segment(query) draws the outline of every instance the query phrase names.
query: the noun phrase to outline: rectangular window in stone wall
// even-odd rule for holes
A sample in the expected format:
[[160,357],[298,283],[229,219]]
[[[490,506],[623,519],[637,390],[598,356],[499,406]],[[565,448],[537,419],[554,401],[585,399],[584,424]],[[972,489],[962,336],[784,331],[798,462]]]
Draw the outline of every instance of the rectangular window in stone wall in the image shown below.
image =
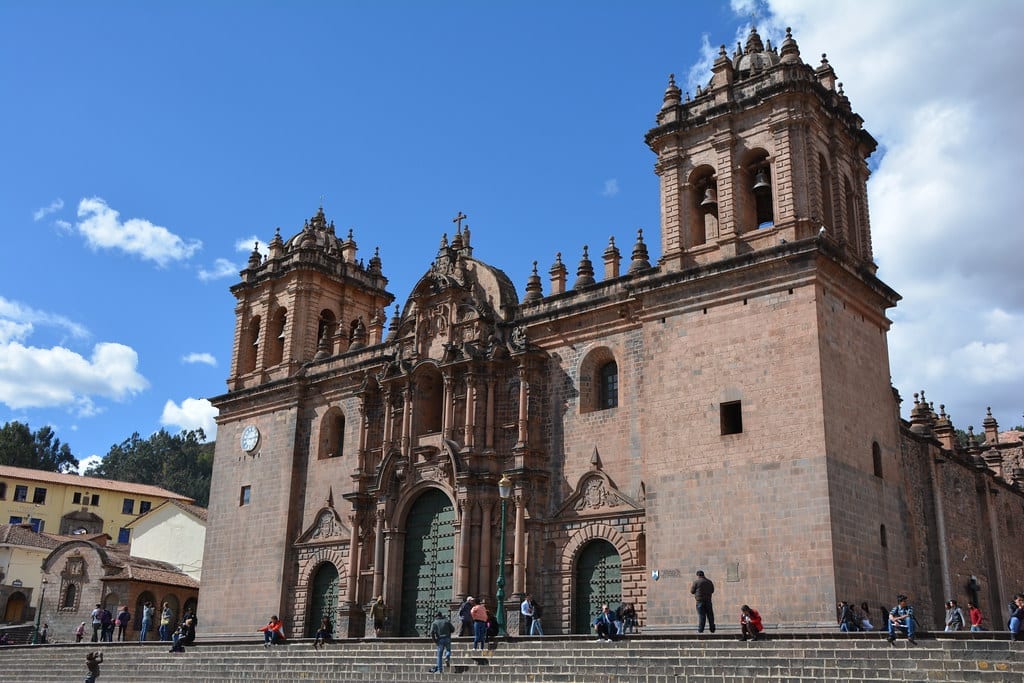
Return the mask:
[[720,404],[720,409],[721,435],[738,434],[743,432],[741,401],[733,401]]
[[246,485],[241,488],[240,495],[240,501],[239,505],[242,506],[248,505],[250,503],[251,495],[251,486]]

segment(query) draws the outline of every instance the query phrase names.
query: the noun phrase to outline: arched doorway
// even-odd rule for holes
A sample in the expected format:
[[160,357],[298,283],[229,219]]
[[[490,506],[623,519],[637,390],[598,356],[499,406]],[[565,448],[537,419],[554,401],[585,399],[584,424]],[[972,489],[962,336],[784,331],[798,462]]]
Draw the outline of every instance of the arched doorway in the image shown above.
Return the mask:
[[421,495],[408,513],[404,553],[401,613],[398,631],[401,636],[425,636],[437,611],[446,612],[453,595],[455,512],[451,500],[442,491],[431,489]]
[[10,623],[22,622],[24,613],[27,602],[25,595],[20,592],[15,592],[8,598],[4,612],[4,621]]
[[306,637],[314,637],[323,616],[328,616],[333,624],[337,621],[337,613],[339,586],[339,573],[336,567],[330,562],[324,562],[317,570],[311,581],[309,591],[309,599],[306,622]]
[[603,603],[608,603],[613,610],[621,603],[621,559],[616,549],[610,542],[603,540],[594,540],[585,544],[577,557],[575,575],[576,598],[573,611],[572,633],[589,633],[591,629],[591,622],[600,610]]

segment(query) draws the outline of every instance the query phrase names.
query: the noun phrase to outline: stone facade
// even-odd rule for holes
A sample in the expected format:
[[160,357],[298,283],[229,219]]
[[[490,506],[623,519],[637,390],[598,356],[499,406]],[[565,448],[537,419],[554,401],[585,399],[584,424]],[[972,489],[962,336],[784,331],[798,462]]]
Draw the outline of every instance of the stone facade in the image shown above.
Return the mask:
[[[379,257],[357,262],[354,237],[338,238],[322,209],[287,243],[276,234],[265,259],[255,250],[235,287],[237,326],[229,392],[213,400],[220,413],[201,594],[206,632],[248,632],[276,613],[298,634],[328,613],[348,636],[367,633],[367,605],[381,595],[388,607],[386,634],[422,634],[435,610],[453,611],[467,594],[493,605],[500,591],[514,616],[526,591],[543,604],[546,633],[587,632],[590,614],[603,600],[634,603],[647,631],[692,630],[696,618],[689,589],[696,568],[712,577],[723,623],[744,602],[757,606],[768,622],[794,628],[834,628],[836,598],[888,605],[896,592],[910,592],[933,627],[942,600],[959,591],[965,571],[976,577],[982,608],[995,614],[1020,579],[1022,568],[1009,550],[1024,500],[1015,445],[972,454],[942,440],[943,421],[926,404],[913,424],[903,423],[889,377],[886,312],[901,298],[874,274],[867,204],[867,158],[875,147],[827,64],[805,65],[791,34],[776,51],[753,33],[731,58],[722,50],[707,88],[686,100],[671,78],[653,129],[646,134],[661,182],[661,259],[652,265],[640,232],[625,264],[613,240],[602,253],[603,280],[585,247],[573,280],[559,254],[546,296],[536,267],[521,301],[505,273],[476,258],[462,214],[406,302],[386,321],[391,299]],[[512,480],[508,499],[498,496],[501,476]]]

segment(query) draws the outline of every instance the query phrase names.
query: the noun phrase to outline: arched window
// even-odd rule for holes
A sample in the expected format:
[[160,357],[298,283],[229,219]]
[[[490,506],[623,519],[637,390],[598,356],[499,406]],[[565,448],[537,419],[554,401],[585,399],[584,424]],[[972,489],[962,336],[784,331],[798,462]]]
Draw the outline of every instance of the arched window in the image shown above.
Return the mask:
[[710,166],[701,166],[694,170],[690,177],[692,208],[688,242],[686,246],[699,246],[705,244],[707,240],[717,238],[719,233],[717,187],[714,171]]
[[581,362],[579,370],[579,404],[581,413],[587,413],[612,408],[618,406],[618,369],[614,354],[609,348],[604,346],[595,348],[588,352]]
[[845,231],[844,235],[854,250],[858,255],[862,254],[860,240],[860,235],[857,218],[857,210],[856,201],[849,178],[844,178]]
[[320,440],[319,459],[341,456],[343,449],[345,426],[345,416],[338,408],[331,408],[325,415],[321,422],[320,431]]
[[317,352],[323,351],[332,352],[333,338],[337,330],[337,323],[333,312],[327,309],[321,311],[318,321],[317,340]]
[[821,206],[823,226],[830,230],[834,230],[834,220],[832,190],[832,176],[827,161],[823,155],[819,154],[819,162],[820,184],[822,207]]
[[279,308],[274,314],[271,321],[269,345],[267,352],[267,367],[282,363],[285,343],[285,330],[287,322],[287,311],[283,308]]
[[618,372],[616,362],[613,360],[603,365],[600,370],[599,375],[599,409],[605,409],[617,407],[618,402]]
[[415,393],[416,435],[441,432],[442,420],[444,396],[444,389],[443,380],[440,372],[435,366],[427,364],[418,371],[414,379]]
[[881,451],[878,443],[873,441],[872,448],[872,456],[874,475],[879,478],[883,478],[883,468]]
[[253,372],[256,368],[259,350],[260,336],[260,328],[261,320],[260,316],[254,316],[250,321],[244,333],[244,337],[239,352],[240,356],[239,369],[239,374]]

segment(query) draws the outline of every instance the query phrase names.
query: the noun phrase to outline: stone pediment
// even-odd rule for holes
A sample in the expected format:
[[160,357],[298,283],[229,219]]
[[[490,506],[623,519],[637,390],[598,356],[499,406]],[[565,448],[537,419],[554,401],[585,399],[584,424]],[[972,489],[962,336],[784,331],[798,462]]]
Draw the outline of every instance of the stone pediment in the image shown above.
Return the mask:
[[302,533],[295,545],[333,543],[351,540],[351,529],[343,523],[341,517],[333,506],[329,505],[322,508],[318,513],[313,524]]
[[608,475],[598,469],[585,473],[580,479],[574,491],[557,512],[555,517],[603,515],[642,512],[644,508],[630,497],[620,491]]

